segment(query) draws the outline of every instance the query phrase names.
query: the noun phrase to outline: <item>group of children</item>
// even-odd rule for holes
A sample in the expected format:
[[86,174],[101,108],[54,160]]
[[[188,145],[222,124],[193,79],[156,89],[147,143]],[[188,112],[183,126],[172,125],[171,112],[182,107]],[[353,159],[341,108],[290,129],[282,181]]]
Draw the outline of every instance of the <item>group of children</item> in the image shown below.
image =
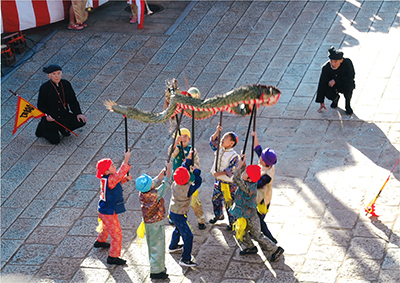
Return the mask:
[[[210,139],[210,145],[216,156],[211,172],[215,179],[212,199],[214,218],[208,221],[212,224],[224,219],[224,209],[229,219],[228,230],[236,230],[236,236],[246,248],[240,251],[240,255],[254,254],[258,252],[257,247],[253,244],[252,239],[257,241],[262,248],[271,254],[270,261],[277,261],[284,250],[276,245],[277,241],[271,234],[264,220],[265,215],[268,211],[272,195],[272,186],[275,170],[274,164],[277,160],[275,152],[269,148],[262,150],[257,138],[257,134],[253,132],[254,142],[254,150],[259,157],[259,164],[246,166],[245,155],[239,156],[233,148],[238,142],[238,136],[232,132],[225,133],[220,142],[219,138],[222,128],[219,124]],[[154,178],[144,174],[137,178],[135,186],[139,192],[139,197],[145,226],[150,264],[150,279],[168,279],[165,266],[165,238],[164,221],[166,214],[163,197],[170,188],[172,190],[169,211],[169,220],[175,226],[169,246],[169,252],[182,251],[182,256],[179,262],[181,266],[193,267],[198,266],[192,259],[193,234],[187,222],[188,209],[191,205],[198,220],[199,229],[206,229],[205,220],[202,204],[198,198],[198,190],[202,183],[201,171],[199,167],[199,156],[196,150],[189,145],[191,135],[188,129],[182,128],[175,142],[169,149],[172,159],[160,173]],[[130,152],[127,151],[121,167],[118,172],[110,159],[102,159],[97,164],[97,177],[101,179],[101,191],[98,212],[101,231],[93,247],[100,248],[111,248],[106,263],[122,265],[127,262],[120,258],[122,233],[118,219],[118,214],[125,211],[123,200],[121,184],[133,178],[127,174],[130,168],[129,162]],[[111,245],[105,242],[109,234],[111,238]],[[183,238],[183,245],[179,244],[180,238]]]

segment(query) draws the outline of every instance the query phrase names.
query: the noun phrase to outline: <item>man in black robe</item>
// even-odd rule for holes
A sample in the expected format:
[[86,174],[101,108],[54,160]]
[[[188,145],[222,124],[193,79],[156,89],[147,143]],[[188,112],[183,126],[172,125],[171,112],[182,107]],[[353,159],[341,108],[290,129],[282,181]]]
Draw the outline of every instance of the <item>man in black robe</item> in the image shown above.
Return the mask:
[[332,108],[336,108],[340,97],[339,93],[343,94],[346,102],[345,104],[346,114],[351,115],[353,111],[350,104],[353,90],[355,89],[355,80],[354,82],[355,73],[353,65],[351,60],[347,58],[343,58],[343,52],[336,50],[333,46],[329,50],[329,61],[325,63],[322,69],[317,92],[316,102],[321,104],[317,112],[321,112],[324,109],[326,109],[324,101],[325,97],[332,101],[331,106]]
[[70,132],[55,122],[56,121],[72,131],[85,125],[87,120],[85,116],[82,113],[74,91],[69,81],[62,79],[62,70],[60,66],[56,65],[51,65],[42,69],[46,73],[50,80],[40,86],[38,100],[38,109],[46,114],[46,116],[42,117],[36,131],[36,137],[43,137],[53,144],[58,144],[60,141],[59,131],[64,136],[69,136]]

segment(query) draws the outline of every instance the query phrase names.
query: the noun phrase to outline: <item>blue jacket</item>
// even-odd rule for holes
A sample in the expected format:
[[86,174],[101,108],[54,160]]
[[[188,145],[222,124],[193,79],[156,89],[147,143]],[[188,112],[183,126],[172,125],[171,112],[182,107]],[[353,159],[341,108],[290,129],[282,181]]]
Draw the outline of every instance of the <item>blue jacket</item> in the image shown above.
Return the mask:
[[120,182],[112,189],[109,188],[107,183],[109,175],[107,176],[103,176],[101,180],[101,193],[98,208],[98,213],[109,215],[118,214],[122,213],[126,211],[124,204],[123,193],[121,182]]

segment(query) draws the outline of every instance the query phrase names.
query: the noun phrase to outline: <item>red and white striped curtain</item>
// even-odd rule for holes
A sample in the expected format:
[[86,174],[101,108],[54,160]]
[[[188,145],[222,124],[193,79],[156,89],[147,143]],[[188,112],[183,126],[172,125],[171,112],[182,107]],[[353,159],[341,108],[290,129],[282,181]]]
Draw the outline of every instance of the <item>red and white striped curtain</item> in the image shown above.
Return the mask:
[[[1,0],[1,12],[0,16],[1,20],[1,33],[9,33],[41,26],[60,21],[68,18],[68,10],[71,4],[70,0]],[[93,7],[97,7],[107,2],[109,0],[89,0]]]

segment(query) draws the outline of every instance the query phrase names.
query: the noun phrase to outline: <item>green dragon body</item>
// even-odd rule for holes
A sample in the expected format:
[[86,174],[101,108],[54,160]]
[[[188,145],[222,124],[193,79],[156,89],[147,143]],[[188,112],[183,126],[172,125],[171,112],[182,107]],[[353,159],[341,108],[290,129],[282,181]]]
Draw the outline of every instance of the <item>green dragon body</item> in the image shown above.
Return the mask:
[[204,100],[190,96],[187,92],[181,92],[178,87],[175,79],[167,85],[165,110],[158,113],[150,112],[141,110],[132,106],[127,106],[119,105],[111,100],[104,103],[108,110],[121,114],[129,118],[138,120],[147,123],[160,123],[166,121],[183,111],[185,115],[192,117],[192,110],[196,111],[195,118],[199,120],[207,118],[215,114],[219,111],[226,111],[235,114],[245,116],[251,113],[254,106],[272,106],[277,102],[280,96],[280,91],[277,87],[262,85],[247,85],[236,88],[224,94],[215,96]]

